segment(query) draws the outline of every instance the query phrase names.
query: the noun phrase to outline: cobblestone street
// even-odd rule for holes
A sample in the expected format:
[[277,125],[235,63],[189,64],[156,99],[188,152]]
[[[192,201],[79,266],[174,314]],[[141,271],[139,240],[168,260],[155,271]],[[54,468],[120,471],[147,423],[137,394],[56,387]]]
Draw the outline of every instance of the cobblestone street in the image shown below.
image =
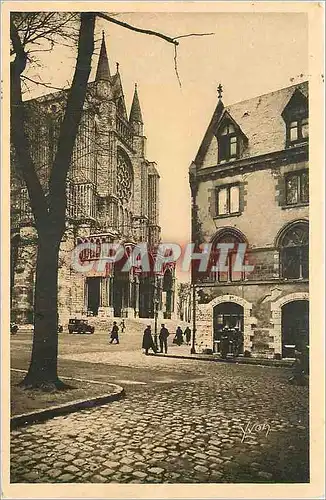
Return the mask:
[[[11,482],[48,483],[82,482],[103,483],[107,482],[128,483],[273,482],[308,482],[308,388],[292,386],[288,383],[289,373],[287,369],[194,361],[183,364],[174,359],[174,370],[187,371],[190,380],[127,386],[125,399],[100,407],[79,412],[15,430],[11,436]],[[153,370],[157,359],[152,357]]]

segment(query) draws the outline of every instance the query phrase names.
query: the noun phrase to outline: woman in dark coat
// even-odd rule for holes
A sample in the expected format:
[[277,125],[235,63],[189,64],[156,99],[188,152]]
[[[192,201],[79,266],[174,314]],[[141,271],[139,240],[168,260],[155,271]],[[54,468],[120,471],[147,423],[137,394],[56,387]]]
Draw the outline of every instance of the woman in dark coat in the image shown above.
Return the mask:
[[183,334],[182,330],[180,326],[178,326],[176,331],[175,338],[175,343],[180,346],[183,342]]
[[144,331],[142,344],[142,348],[145,350],[145,354],[148,355],[148,350],[151,349],[153,350],[156,355],[157,350],[154,342],[152,337],[150,324],[149,326],[148,324],[146,328]]
[[187,326],[184,332],[185,337],[187,345],[189,345],[191,338],[191,331],[189,327]]

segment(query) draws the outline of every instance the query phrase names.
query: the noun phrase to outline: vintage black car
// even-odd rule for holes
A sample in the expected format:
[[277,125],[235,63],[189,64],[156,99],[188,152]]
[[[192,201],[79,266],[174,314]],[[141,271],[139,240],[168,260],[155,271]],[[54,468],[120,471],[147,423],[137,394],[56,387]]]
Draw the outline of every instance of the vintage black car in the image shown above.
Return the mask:
[[94,326],[89,325],[87,320],[74,318],[70,318],[72,319],[69,319],[68,330],[69,334],[74,334],[72,333],[81,334],[93,334],[95,329]]
[[10,323],[10,332],[13,334],[17,334],[19,328],[17,324],[15,323]]

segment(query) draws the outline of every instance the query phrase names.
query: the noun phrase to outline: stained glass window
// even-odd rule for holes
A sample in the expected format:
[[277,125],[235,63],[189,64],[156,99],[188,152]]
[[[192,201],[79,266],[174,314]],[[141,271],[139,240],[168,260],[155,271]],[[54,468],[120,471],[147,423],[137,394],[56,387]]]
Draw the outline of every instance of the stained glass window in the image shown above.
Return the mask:
[[117,170],[117,194],[120,201],[129,201],[132,193],[132,186],[133,176],[132,169],[130,164],[125,157],[118,153]]

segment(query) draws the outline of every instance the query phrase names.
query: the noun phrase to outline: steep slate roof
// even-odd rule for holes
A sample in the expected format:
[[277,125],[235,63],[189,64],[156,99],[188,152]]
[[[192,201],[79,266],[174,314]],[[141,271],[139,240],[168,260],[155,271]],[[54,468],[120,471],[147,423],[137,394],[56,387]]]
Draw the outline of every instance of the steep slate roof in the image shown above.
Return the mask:
[[251,157],[283,150],[285,147],[286,128],[285,123],[282,117],[282,113],[297,88],[308,98],[308,83],[307,81],[237,103],[227,106],[221,111],[218,104],[201,146],[196,157],[196,164],[199,166],[211,139],[219,124],[223,117],[225,111],[227,111],[239,126],[242,131],[248,139],[248,144],[244,152],[242,157]]
[[285,145],[285,136],[286,130],[285,123],[281,115],[285,107],[297,88],[308,98],[308,81],[304,83],[292,86],[251,99],[234,104],[226,107],[226,109],[238,124],[248,139],[248,148],[245,155],[250,157],[273,152],[283,150]]

